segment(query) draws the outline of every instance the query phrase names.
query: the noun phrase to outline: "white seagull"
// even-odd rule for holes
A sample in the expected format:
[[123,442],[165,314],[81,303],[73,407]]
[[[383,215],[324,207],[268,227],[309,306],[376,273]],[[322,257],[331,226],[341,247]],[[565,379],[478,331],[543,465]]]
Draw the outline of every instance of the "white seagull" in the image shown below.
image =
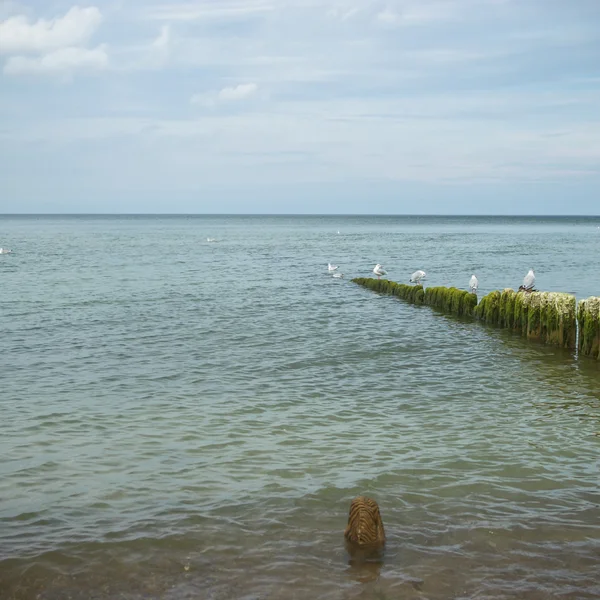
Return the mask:
[[0,246],[0,254],[11,254],[12,252],[13,251],[7,248],[1,248]]
[[377,276],[379,280],[382,275],[384,275],[388,273],[384,270],[383,266],[378,263],[378,264],[374,267],[373,272]]
[[469,282],[469,288],[470,292],[476,294],[478,290],[478,281],[477,277],[473,274]]
[[333,265],[330,263],[328,263],[328,271],[331,272],[332,272],[338,269],[338,266],[334,265]]
[[519,289],[519,291],[525,291],[529,292],[533,290],[535,283],[535,275],[533,269],[530,269],[526,276],[524,277],[522,286]]
[[344,274],[342,273],[334,273],[333,276],[333,278],[343,278],[344,276]]
[[417,270],[412,274],[410,279],[410,283],[420,284],[422,280],[426,279],[426,275],[425,271],[421,270]]

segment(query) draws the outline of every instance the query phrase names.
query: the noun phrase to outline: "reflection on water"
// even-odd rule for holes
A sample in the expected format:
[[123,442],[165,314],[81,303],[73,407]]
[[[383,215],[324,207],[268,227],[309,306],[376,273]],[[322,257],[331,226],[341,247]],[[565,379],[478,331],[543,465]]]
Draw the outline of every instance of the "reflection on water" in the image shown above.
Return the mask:
[[378,579],[384,562],[385,554],[385,549],[380,547],[359,547],[355,544],[350,543],[346,540],[345,546],[348,557],[348,572],[352,578],[359,582],[364,583]]
[[[343,224],[326,219],[58,219],[9,222],[23,247],[3,265],[3,351],[11,360],[0,372],[0,598],[24,600],[294,598],[303,599],[600,598],[600,501],[598,466],[600,451],[600,367],[563,351],[527,342],[512,333],[445,317],[328,277],[326,263],[335,260],[349,274],[368,274],[376,261],[384,262],[392,278],[425,266],[432,285],[465,285],[476,264],[482,287],[503,287],[532,262],[545,289],[562,289],[569,280],[574,252],[590,277],[577,282],[581,296],[600,291],[596,266],[600,239],[586,237],[587,222],[551,221],[349,219]],[[378,499],[387,535],[385,554],[375,561],[348,555],[343,536],[350,500],[361,493]],[[205,244],[208,235],[218,238],[220,244]]]

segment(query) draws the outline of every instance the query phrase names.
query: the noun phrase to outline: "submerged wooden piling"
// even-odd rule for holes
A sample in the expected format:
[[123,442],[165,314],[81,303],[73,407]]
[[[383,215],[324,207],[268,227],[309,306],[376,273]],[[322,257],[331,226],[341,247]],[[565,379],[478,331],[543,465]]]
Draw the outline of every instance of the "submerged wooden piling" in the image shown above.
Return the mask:
[[600,298],[596,297],[592,297],[580,301],[578,305],[577,317],[579,326],[579,340],[578,347],[580,355],[587,356],[600,360]]

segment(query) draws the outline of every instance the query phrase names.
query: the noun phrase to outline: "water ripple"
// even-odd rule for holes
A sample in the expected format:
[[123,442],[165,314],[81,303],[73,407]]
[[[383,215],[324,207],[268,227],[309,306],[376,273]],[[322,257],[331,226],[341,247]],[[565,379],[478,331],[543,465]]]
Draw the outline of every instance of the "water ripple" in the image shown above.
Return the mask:
[[[600,368],[563,351],[530,344],[512,334],[441,315],[331,279],[322,270],[330,259],[344,265],[345,273],[367,274],[377,260],[400,276],[415,266],[431,265],[431,285],[463,285],[475,264],[486,287],[505,287],[522,255],[540,266],[545,289],[564,289],[574,251],[594,274],[598,245],[586,251],[585,223],[549,224],[439,221],[423,222],[347,219],[344,228],[327,219],[137,219],[95,220],[10,221],[23,246],[3,266],[3,351],[12,360],[0,372],[0,499],[0,585],[8,599],[151,598],[543,598],[600,596],[600,493],[598,487],[598,452],[600,448]],[[381,505],[389,543],[382,563],[355,563],[346,556],[341,538],[351,497],[371,493]],[[600,275],[580,284],[577,295],[600,291]],[[219,244],[203,244],[208,234],[221,240]]]

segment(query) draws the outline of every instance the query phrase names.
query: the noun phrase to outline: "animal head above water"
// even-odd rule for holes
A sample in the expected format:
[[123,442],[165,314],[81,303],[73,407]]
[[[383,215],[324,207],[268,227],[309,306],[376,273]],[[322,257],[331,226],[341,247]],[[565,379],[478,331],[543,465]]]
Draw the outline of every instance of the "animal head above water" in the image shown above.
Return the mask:
[[385,535],[384,528],[377,502],[370,498],[364,496],[360,496],[353,499],[350,506],[348,522],[347,526],[344,532],[345,539],[350,543],[362,547],[370,546],[377,547],[382,547],[385,543]]

